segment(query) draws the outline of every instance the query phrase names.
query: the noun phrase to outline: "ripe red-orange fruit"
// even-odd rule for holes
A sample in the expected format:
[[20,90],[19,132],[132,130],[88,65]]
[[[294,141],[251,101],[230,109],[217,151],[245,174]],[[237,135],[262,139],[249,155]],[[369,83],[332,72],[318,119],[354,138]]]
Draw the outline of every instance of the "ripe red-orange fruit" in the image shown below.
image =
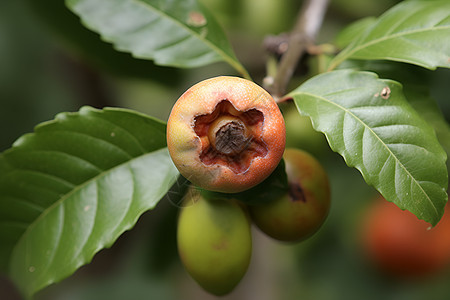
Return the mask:
[[167,126],[167,142],[169,151],[174,163],[182,175],[196,185],[208,190],[229,193],[241,192],[254,186],[269,176],[281,160],[285,145],[285,127],[282,115],[275,101],[266,91],[251,81],[235,77],[221,76],[202,81],[189,89],[180,97],[174,106],[170,115]]
[[380,196],[369,209],[364,221],[362,232],[363,243],[365,251],[369,259],[373,261],[379,268],[386,271],[390,274],[404,278],[419,277],[425,276],[433,274],[446,267],[450,261],[450,209],[448,204],[445,213],[438,225],[433,228],[427,222],[420,220],[414,215],[408,211],[403,211],[394,204],[385,200]]

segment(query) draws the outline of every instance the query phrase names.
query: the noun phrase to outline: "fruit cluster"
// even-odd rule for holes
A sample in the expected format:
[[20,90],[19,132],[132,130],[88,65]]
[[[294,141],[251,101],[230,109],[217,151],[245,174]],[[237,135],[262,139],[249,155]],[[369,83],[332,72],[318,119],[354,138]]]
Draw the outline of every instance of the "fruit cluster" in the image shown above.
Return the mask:
[[240,282],[249,265],[252,249],[251,224],[255,224],[259,229],[274,239],[289,242],[304,240],[318,230],[327,216],[330,204],[330,192],[328,178],[323,168],[315,158],[306,152],[295,149],[285,149],[285,127],[283,117],[275,101],[266,91],[252,82],[239,78],[222,76],[201,82],[184,93],[176,103],[169,118],[167,130],[167,141],[170,154],[177,168],[193,185],[185,197],[179,217],[177,239],[180,258],[189,274],[207,291],[216,295],[226,295]]

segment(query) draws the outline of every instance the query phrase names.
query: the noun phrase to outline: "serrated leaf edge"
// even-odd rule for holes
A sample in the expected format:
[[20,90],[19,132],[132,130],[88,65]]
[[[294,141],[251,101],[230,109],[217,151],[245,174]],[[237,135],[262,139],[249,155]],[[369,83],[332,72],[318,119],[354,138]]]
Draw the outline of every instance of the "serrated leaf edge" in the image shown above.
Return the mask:
[[[246,78],[249,79],[251,78],[247,71],[240,63],[234,55],[230,56],[225,52],[221,48],[217,47],[207,39],[203,39],[201,34],[191,29],[191,27],[183,23],[169,15],[153,7],[147,3],[141,1],[135,0],[130,0],[137,5],[140,5],[154,12],[162,17],[172,20],[173,23],[178,24],[178,27],[189,32],[193,36],[194,36],[200,41],[205,44],[211,49],[217,53],[224,61],[230,65]],[[131,53],[133,57],[140,58],[147,58],[145,57],[141,57],[135,54],[135,51],[122,49],[117,48],[113,38],[102,33],[99,33],[104,41],[111,43],[117,50],[121,51],[125,51]],[[71,5],[70,0],[66,0],[66,6],[70,8],[74,12],[76,11],[81,20],[83,25],[93,31],[98,33],[97,29],[90,25],[88,21],[78,13]],[[183,67],[176,64],[161,64],[164,65],[168,65],[178,67]],[[151,59],[157,62],[155,56]],[[202,9],[206,9],[203,6]]]

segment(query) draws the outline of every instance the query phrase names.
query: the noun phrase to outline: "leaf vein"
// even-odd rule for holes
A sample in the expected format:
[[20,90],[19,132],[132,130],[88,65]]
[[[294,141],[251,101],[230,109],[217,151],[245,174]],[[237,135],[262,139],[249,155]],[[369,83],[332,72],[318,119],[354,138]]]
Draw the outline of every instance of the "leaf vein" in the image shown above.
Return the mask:
[[[118,145],[113,143],[105,138],[88,134],[84,132],[76,130],[70,130],[64,129],[62,130],[58,130],[59,132],[63,132],[67,134],[78,134],[82,136],[85,136],[94,140],[100,141],[111,146],[112,147],[119,150],[122,153],[129,158],[135,157],[133,155],[129,153],[123,148]],[[119,128],[122,130],[133,139],[141,146],[138,140],[128,131],[124,128],[116,124],[104,119],[100,118],[98,118],[105,122],[107,122],[113,125],[113,127]],[[143,154],[145,152],[144,149],[141,149]]]
[[423,28],[395,33],[389,36],[384,36],[377,39],[374,39],[362,44],[361,45],[356,47],[347,54],[347,57],[350,57],[355,53],[365,48],[367,48],[375,44],[376,44],[389,40],[398,38],[403,37],[414,34],[426,32],[431,30],[435,31],[442,30],[446,30],[450,29],[450,25],[446,25],[444,26],[435,27],[429,28]]
[[[56,255],[60,246],[61,237],[65,227],[65,216],[64,203],[61,203],[61,206],[59,207],[58,214],[58,226],[56,226],[57,232],[56,238],[53,244],[55,245],[52,250],[50,247],[47,248],[51,250],[49,250],[47,262],[44,269],[40,272],[41,276],[43,276],[53,263]],[[28,250],[27,253],[29,253]],[[52,280],[51,278],[50,281]]]
[[232,66],[236,66],[234,59],[227,54],[223,50],[212,43],[208,40],[203,38],[199,33],[187,26],[183,23],[164,12],[164,15],[161,10],[157,10],[152,6],[146,3],[142,3],[142,1],[136,0],[131,0],[138,5],[142,5],[155,13],[167,18],[171,20],[175,24],[182,30],[187,31],[198,40],[205,44],[208,48],[212,49],[217,53],[227,62]]
[[310,93],[302,91],[304,94],[337,107],[339,109],[353,117],[353,118],[369,131],[386,150],[391,157],[393,157],[396,163],[406,174],[415,184],[423,194],[427,200],[431,205],[437,215],[438,215],[437,210],[433,203],[422,187],[419,183],[412,175],[407,169],[406,167],[392,151],[383,141],[380,136],[379,136],[361,119],[350,110],[345,107],[334,102],[320,95]]

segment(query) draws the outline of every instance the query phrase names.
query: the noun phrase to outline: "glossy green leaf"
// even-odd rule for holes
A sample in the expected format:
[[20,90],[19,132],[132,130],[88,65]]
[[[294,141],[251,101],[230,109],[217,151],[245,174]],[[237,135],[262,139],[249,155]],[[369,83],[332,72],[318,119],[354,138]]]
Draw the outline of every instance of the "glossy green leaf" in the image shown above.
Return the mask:
[[155,206],[175,181],[178,173],[171,161],[166,148],[164,124],[147,116],[126,110],[108,108],[101,111],[86,106],[77,113],[61,113],[54,120],[37,126],[34,133],[24,135],[8,150],[0,156],[0,233],[1,267],[7,268],[11,277],[25,295],[29,296],[41,289],[70,275],[79,267],[89,262],[98,251],[111,245],[125,231],[133,227],[140,215]]
[[405,96],[408,101],[414,109],[420,113],[421,117],[427,121],[435,130],[439,141],[449,155],[450,151],[450,128],[435,99],[430,96],[430,86],[433,84],[435,71],[428,70],[414,65],[388,61],[372,61],[348,60],[339,67],[344,65],[348,68],[368,71],[376,73],[382,78],[388,78],[402,83]]
[[[439,143],[433,130],[412,108],[403,96],[401,85],[394,81],[378,79],[375,73],[341,70],[327,73],[314,77],[289,94],[294,100],[300,112],[311,117],[314,128],[324,133],[332,149],[342,155],[348,165],[359,170],[367,183],[373,186],[389,201],[393,202],[403,209],[409,210],[419,218],[435,225],[441,218],[447,198],[448,175],[446,165],[446,154]],[[349,192],[351,192],[351,183],[349,182]]]
[[100,34],[104,40],[113,43],[116,49],[120,51],[130,52],[135,57],[154,60],[157,65],[180,67],[196,67],[220,61],[225,61],[231,65],[244,76],[248,77],[247,72],[238,61],[224,33],[212,15],[195,0],[160,1],[156,0],[66,0],[67,6],[81,18],[86,27]]
[[349,45],[330,62],[329,69],[331,70],[347,59],[384,60],[399,61],[418,65],[430,69],[438,67],[450,67],[450,45],[449,41],[450,31],[450,2],[446,0],[427,0],[425,1],[408,1],[402,2],[391,9],[381,16]]

